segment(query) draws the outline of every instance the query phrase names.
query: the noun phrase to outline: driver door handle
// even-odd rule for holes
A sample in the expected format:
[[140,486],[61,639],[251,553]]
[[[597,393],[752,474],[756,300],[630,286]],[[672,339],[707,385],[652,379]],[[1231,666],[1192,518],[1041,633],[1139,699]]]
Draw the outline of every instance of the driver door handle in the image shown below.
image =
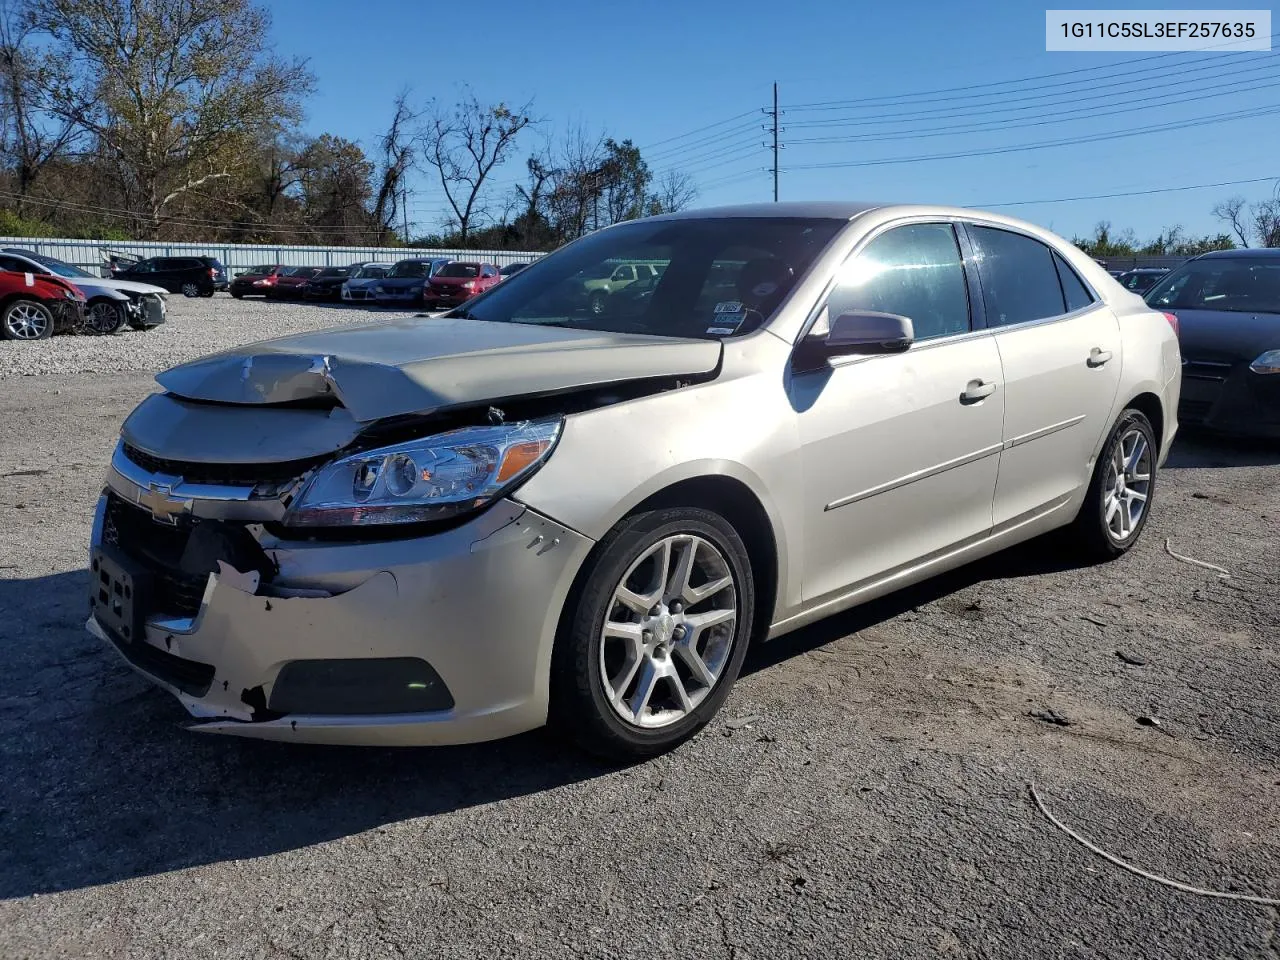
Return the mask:
[[963,405],[976,403],[992,395],[996,389],[996,385],[992,383],[987,383],[979,379],[970,380],[960,397],[960,401]]
[[1087,362],[1089,367],[1101,367],[1112,359],[1113,355],[1112,351],[1105,351],[1095,346],[1091,351]]

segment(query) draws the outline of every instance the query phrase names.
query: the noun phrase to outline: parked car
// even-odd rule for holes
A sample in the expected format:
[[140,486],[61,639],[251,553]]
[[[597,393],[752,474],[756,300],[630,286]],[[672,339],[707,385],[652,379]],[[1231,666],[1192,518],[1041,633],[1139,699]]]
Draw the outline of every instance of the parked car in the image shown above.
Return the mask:
[[161,287],[170,292],[181,293],[188,297],[213,296],[215,291],[228,289],[228,281],[225,268],[217,258],[204,256],[183,257],[155,257],[142,260],[115,273],[115,279],[138,281]]
[[424,290],[428,280],[447,264],[451,262],[448,258],[410,258],[397,262],[386,274],[382,280],[373,285],[373,291],[376,301],[382,305],[422,305]]
[[275,285],[281,275],[292,268],[279,264],[253,266],[236,276],[230,283],[229,290],[232,296],[236,298],[259,295],[265,297],[270,289]]
[[265,296],[269,299],[295,299],[305,296],[305,285],[320,273],[323,268],[317,267],[287,267],[278,274],[274,284],[266,288]]
[[1183,387],[1178,412],[1179,421],[1224,434],[1280,440],[1280,249],[1245,249],[1209,252],[1180,265],[1156,283],[1144,296],[1150,307],[1175,314],[1180,328]]
[[[666,215],[609,226],[558,249],[517,282],[501,283],[440,318],[409,324],[399,318],[241,347],[168,370],[123,426],[93,523],[91,632],[184,703],[204,731],[300,742],[426,744],[476,742],[552,724],[603,756],[643,757],[668,748],[704,727],[726,698],[749,646],[1055,528],[1067,527],[1084,556],[1107,560],[1139,541],[1175,430],[1181,361],[1172,321],[1122,289],[1068,241],[1013,218],[958,207],[774,203]],[[561,286],[623,257],[670,262],[644,312],[617,320],[564,309]],[[709,300],[703,291],[716,263],[736,264],[733,298]]]
[[367,263],[359,266],[343,284],[341,290],[341,300],[352,302],[366,302],[375,300],[373,289],[386,275],[392,269],[393,265],[389,263]]
[[320,271],[302,286],[302,294],[309,299],[314,299],[335,301],[340,299],[342,286],[352,273],[353,267],[327,267]]
[[527,262],[517,262],[504,265],[499,270],[500,278],[504,279],[519,272],[531,265]]
[[423,304],[429,309],[442,309],[457,305],[489,289],[499,283],[501,278],[497,267],[490,263],[455,261],[442,266],[430,279],[423,293]]
[[0,339],[26,341],[45,339],[57,332],[78,332],[84,328],[86,296],[71,282],[55,274],[0,270]]
[[19,248],[5,248],[0,254],[0,270],[41,274],[55,274],[69,280],[87,297],[84,326],[90,332],[102,335],[113,334],[126,324],[137,330],[148,330],[165,322],[167,291],[157,286],[129,281],[96,277],[88,272],[56,258]]
[[1162,277],[1169,272],[1169,268],[1137,268],[1126,272],[1117,277],[1118,282],[1126,289],[1139,294],[1144,293]]
[[582,277],[573,292],[575,299],[593,315],[599,315],[605,312],[609,297],[635,282],[657,278],[660,265],[647,263],[603,263],[594,266],[592,271]]

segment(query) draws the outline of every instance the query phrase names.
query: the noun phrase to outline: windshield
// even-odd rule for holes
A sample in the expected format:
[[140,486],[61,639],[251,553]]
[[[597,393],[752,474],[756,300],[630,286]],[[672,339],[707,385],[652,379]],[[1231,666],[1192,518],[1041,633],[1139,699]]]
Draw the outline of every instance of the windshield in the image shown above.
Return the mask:
[[422,261],[400,261],[385,275],[389,278],[424,278],[428,276],[430,268],[430,263]]
[[63,277],[89,279],[95,279],[92,274],[57,259],[43,255],[30,253],[23,253],[22,255],[47,267],[53,272]]
[[350,273],[350,268],[342,267],[330,267],[320,271],[317,278],[346,278]]
[[[600,231],[543,258],[452,315],[487,321],[545,324],[616,332],[704,338],[746,334],[764,325],[817,256],[845,225],[845,220],[778,217],[638,221]],[[587,282],[612,275],[619,264],[642,264],[633,281],[605,286]]]
[[256,276],[263,275],[271,275],[276,268],[274,265],[267,265],[265,266],[255,266],[246,271],[246,275]]
[[386,277],[388,268],[383,265],[368,265],[359,269],[352,277],[352,279],[376,279]]
[[454,263],[443,265],[434,276],[450,278],[474,278],[479,276],[480,270],[479,264],[471,263]]
[[1280,259],[1269,261],[1240,258],[1210,258],[1189,262],[1161,279],[1145,296],[1148,305],[1159,308],[1213,310],[1218,311],[1280,313]]

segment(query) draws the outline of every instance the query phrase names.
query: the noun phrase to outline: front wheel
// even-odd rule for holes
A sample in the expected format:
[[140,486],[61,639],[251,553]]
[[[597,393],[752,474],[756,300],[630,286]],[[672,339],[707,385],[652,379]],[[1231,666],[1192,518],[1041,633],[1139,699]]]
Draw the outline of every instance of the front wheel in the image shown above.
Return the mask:
[[113,302],[102,300],[90,304],[85,315],[85,325],[88,332],[98,335],[110,335],[115,333],[123,327],[127,320],[123,307]]
[[9,303],[0,315],[0,338],[11,340],[35,340],[46,339],[52,335],[54,326],[54,318],[48,307],[38,301],[25,299],[18,299]]
[[738,532],[719,514],[696,508],[668,508],[626,518],[601,541],[589,562],[593,565],[556,640],[550,722],[592,753],[610,760],[634,760],[667,751],[703,728],[727,698],[745,656],[754,617],[754,588],[749,555]]
[[1119,418],[1099,455],[1085,500],[1071,528],[1074,538],[1087,558],[1102,561],[1123,555],[1138,541],[1149,515],[1155,487],[1157,468],[1157,442],[1153,428],[1145,415],[1136,409],[1126,409]]
[[200,287],[195,283],[190,282],[182,284],[180,291],[185,297],[192,298],[200,297]]

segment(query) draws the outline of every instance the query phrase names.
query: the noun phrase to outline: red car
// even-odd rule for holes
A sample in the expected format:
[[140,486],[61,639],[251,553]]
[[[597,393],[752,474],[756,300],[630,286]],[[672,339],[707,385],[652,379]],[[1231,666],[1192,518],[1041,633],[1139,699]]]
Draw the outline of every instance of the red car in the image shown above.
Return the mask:
[[0,271],[0,340],[36,340],[48,338],[55,332],[72,331],[78,332],[85,329],[85,294],[61,276],[10,271]]
[[423,291],[424,305],[430,309],[443,309],[459,304],[497,284],[501,279],[498,268],[491,263],[456,261],[442,266],[430,279]]
[[321,267],[294,267],[283,269],[276,277],[275,283],[271,286],[265,288],[265,296],[269,299],[300,298],[304,295],[303,286],[322,271]]

